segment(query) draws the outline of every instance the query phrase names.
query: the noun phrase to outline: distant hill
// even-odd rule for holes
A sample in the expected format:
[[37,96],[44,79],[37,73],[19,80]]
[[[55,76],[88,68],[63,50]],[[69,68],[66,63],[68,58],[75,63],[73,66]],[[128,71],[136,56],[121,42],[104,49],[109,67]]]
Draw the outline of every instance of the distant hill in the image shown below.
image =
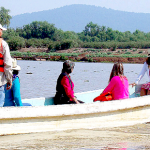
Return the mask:
[[67,6],[55,9],[31,13],[27,13],[15,16],[10,20],[10,27],[14,28],[19,27],[23,27],[23,25],[25,25],[29,24],[34,21],[47,21],[47,22],[55,24],[55,27],[64,31],[69,31],[82,32],[87,24],[92,21],[94,24],[98,24],[100,26],[104,26],[112,28],[114,30],[118,30],[123,32],[125,31],[129,31],[133,32],[137,29],[144,32],[150,32],[150,14],[142,13],[136,13],[120,11],[93,6],[87,5],[81,5],[76,4]]

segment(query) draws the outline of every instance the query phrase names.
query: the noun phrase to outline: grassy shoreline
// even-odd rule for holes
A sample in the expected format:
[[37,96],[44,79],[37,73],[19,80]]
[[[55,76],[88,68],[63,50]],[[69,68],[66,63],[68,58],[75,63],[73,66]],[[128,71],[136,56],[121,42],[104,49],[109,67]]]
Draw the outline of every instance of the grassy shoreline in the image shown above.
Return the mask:
[[11,51],[11,56],[18,59],[27,60],[38,60],[55,61],[61,61],[69,59],[69,60],[76,61],[96,62],[113,62],[120,61],[124,63],[144,63],[145,60],[147,56],[145,53],[145,55],[137,54],[109,54],[109,55],[106,53],[67,53],[49,52],[50,53],[44,52],[28,52],[30,51],[25,52],[13,51],[12,53]]

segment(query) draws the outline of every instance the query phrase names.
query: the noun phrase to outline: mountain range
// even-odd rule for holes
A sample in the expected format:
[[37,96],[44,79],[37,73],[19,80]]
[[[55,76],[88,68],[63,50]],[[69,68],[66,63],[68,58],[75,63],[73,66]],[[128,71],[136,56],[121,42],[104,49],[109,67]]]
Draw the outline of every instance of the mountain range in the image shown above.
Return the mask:
[[36,12],[31,13],[27,13],[19,15],[13,16],[11,20],[10,21],[10,27],[13,28],[22,27],[25,25],[29,24],[34,21],[46,21],[50,23],[55,25],[56,28],[61,29],[64,31],[68,31],[81,32],[85,29],[85,26],[90,22],[94,22],[92,23],[97,24],[100,26],[104,26],[112,28],[113,30],[117,30],[123,32],[127,31],[134,32],[135,30],[139,30],[145,32],[150,32],[150,14],[148,13],[137,13],[121,11],[111,9],[107,9],[107,8],[88,5],[76,4],[72,5],[70,5],[62,7],[55,9]]

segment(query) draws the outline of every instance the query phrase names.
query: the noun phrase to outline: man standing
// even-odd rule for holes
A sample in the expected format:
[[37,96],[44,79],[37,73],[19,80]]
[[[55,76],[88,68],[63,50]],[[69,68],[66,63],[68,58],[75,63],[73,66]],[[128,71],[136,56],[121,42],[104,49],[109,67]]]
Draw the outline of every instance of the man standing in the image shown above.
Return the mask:
[[10,55],[10,52],[8,44],[4,41],[2,37],[3,31],[3,30],[7,30],[5,27],[4,29],[0,23],[0,107],[2,107],[4,103],[5,96],[4,87],[7,82],[7,88],[6,88],[7,90],[11,88],[12,84],[12,59]]

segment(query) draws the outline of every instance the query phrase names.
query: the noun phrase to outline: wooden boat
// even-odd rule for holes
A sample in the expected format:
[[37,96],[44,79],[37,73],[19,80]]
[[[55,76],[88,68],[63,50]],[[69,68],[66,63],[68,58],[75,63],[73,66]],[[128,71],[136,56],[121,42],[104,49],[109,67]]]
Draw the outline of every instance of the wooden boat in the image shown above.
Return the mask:
[[138,97],[138,93],[135,92],[135,88],[130,87],[130,99],[101,102],[97,102],[93,103],[93,99],[100,94],[103,90],[98,90],[86,92],[78,93],[76,94],[77,98],[86,102],[86,103],[82,104],[62,105],[53,105],[53,98],[42,98],[24,99],[22,103],[29,103],[33,106],[19,107],[4,107],[0,108],[0,135],[15,134],[19,134],[37,132],[58,131],[60,130],[79,129],[107,128],[122,126],[134,125],[135,124],[149,122],[150,120],[150,97],[148,96]]

